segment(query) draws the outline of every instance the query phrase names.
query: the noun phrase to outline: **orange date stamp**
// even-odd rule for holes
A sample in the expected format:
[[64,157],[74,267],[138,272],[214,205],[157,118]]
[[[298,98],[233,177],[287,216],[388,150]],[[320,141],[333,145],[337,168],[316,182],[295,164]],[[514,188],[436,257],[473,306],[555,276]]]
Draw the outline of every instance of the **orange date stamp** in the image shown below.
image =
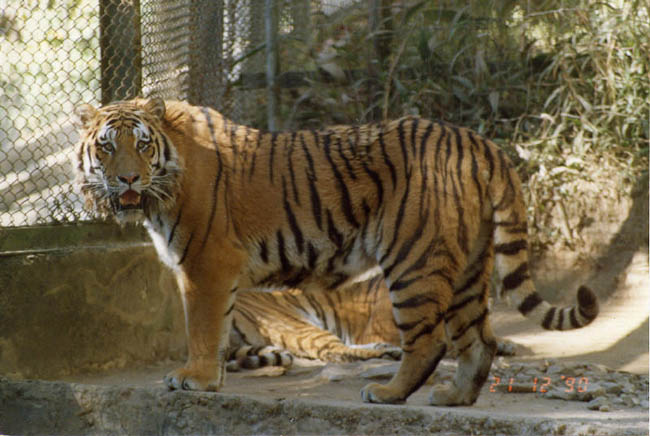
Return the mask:
[[493,383],[490,383],[489,392],[504,392],[521,393],[525,392],[542,393],[548,392],[551,388],[555,387],[554,384],[560,383],[565,387],[564,392],[569,393],[575,391],[582,393],[588,391],[589,377],[575,377],[562,375],[554,380],[552,377],[533,377],[532,380],[518,380],[513,377],[511,377],[506,380],[497,376],[493,376]]

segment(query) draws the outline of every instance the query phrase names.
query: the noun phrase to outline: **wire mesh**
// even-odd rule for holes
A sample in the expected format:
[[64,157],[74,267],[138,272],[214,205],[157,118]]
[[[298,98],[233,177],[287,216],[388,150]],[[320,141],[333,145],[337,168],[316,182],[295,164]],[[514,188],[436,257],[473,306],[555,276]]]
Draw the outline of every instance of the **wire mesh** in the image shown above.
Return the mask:
[[69,147],[76,139],[76,131],[69,118],[77,101],[97,101],[99,86],[98,42],[95,35],[98,27],[98,11],[93,8],[79,7],[49,7],[42,2],[12,2],[0,8],[0,140],[0,226],[18,226],[44,222],[77,220],[87,218],[71,190],[68,155]]
[[[74,0],[59,2],[0,0],[0,185],[0,228],[94,220],[93,216],[82,209],[82,201],[72,183],[71,153],[78,136],[74,108],[83,103],[98,105],[142,95],[184,100],[214,107],[235,121],[266,127],[265,107],[264,0]],[[304,71],[320,68],[312,59],[330,32],[327,26],[328,17],[353,7],[363,11],[365,2],[349,0],[276,0],[280,41],[279,64],[281,74],[296,70],[299,84],[291,83],[291,73],[283,86],[289,89],[310,84]],[[291,110],[282,117],[291,119]]]

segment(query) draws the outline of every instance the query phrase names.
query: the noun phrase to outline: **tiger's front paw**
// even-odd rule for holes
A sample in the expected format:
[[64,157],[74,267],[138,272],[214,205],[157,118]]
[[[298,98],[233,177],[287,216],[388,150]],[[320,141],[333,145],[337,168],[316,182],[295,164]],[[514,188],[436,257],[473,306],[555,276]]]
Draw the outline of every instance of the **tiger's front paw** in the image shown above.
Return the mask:
[[361,393],[362,401],[370,403],[397,404],[403,404],[405,401],[402,395],[383,385],[375,383],[371,383],[362,388]]
[[184,368],[179,368],[167,374],[164,378],[165,385],[171,390],[186,390],[209,391],[216,391],[220,389],[223,383],[223,378],[219,376],[219,371],[213,369],[209,370],[192,369]]

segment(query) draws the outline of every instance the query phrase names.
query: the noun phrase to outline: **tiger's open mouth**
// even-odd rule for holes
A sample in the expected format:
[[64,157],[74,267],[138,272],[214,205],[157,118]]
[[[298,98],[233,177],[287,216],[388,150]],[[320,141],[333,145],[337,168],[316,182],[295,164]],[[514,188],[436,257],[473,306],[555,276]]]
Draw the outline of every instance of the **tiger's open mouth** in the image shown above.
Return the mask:
[[117,201],[114,202],[114,206],[117,211],[123,210],[134,209],[142,209],[142,195],[134,190],[129,189],[125,191],[117,197]]

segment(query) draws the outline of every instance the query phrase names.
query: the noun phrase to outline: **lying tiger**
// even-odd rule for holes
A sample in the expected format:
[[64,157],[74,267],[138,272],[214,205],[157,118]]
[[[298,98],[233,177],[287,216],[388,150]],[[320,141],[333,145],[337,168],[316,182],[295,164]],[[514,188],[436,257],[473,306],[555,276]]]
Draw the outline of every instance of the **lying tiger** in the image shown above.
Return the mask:
[[595,319],[599,308],[594,293],[584,286],[578,290],[578,306],[559,310],[541,299],[535,289],[528,268],[526,214],[519,179],[504,153],[493,143],[466,129],[413,117],[383,123],[281,133],[267,133],[234,123],[212,109],[158,99],[138,99],[110,104],[98,109],[86,104],[76,110],[83,127],[74,153],[77,182],[90,210],[113,217],[119,222],[143,222],[161,260],[175,272],[185,309],[189,358],[185,366],[169,373],[164,380],[169,389],[217,390],[224,384],[226,355],[235,299],[240,290],[294,288],[331,290],[353,282],[372,268],[381,268],[389,294],[394,322],[399,332],[402,357],[398,371],[386,385],[372,383],[361,389],[362,400],[375,403],[402,403],[427,380],[447,351],[446,334],[457,350],[458,368],[453,382],[434,386],[429,400],[432,405],[473,405],[487,377],[497,345],[488,321],[488,282],[494,264],[505,293],[521,312],[549,329],[580,328]]
[[328,362],[346,362],[376,358],[399,360],[401,356],[399,332],[392,319],[390,299],[382,277],[378,274],[369,279],[325,292],[305,292],[299,289],[272,292],[246,291],[239,292],[234,306],[232,328],[230,334],[229,370],[236,371],[242,368],[250,369],[266,366],[291,366],[294,357],[317,359]]

